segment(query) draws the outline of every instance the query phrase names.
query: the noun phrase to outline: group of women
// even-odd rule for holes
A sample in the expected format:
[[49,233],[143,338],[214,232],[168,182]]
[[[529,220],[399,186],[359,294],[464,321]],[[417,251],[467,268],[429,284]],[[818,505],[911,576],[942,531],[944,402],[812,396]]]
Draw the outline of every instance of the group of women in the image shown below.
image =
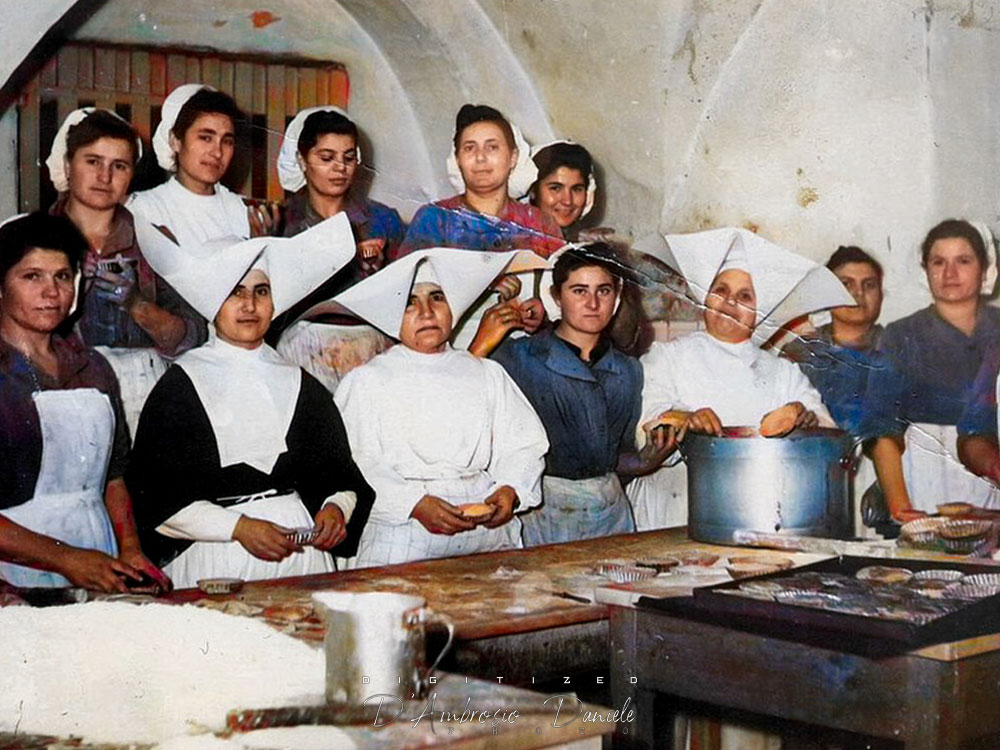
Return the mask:
[[[752,424],[771,437],[814,425],[835,425],[821,394],[792,362],[760,349],[752,334],[813,265],[740,229],[667,237],[673,264],[704,311],[704,331],[653,347],[639,360],[615,348],[610,331],[626,285],[643,282],[619,249],[603,242],[566,244],[595,200],[594,164],[583,146],[559,141],[532,152],[517,129],[492,107],[466,104],[458,113],[448,172],[459,194],[418,209],[408,229],[395,210],[361,196],[354,186],[362,162],[356,124],[334,106],[301,111],[288,125],[277,168],[290,195],[283,209],[236,195],[220,183],[232,160],[242,116],[230,96],[192,83],[169,94],[151,145],[168,178],[161,186],[127,196],[142,144],[128,124],[109,111],[89,109],[71,113],[57,135],[47,166],[61,197],[49,212],[11,219],[0,230],[0,575],[17,586],[78,585],[121,592],[138,585],[189,586],[210,577],[260,578],[327,572],[340,565],[366,566],[585,538],[683,522],[683,501],[663,488],[677,444],[689,430],[720,434],[724,425]],[[907,366],[937,385],[949,378],[939,413],[900,411],[883,419],[894,427],[868,437],[892,511],[903,518],[911,504],[903,469],[905,421],[988,421],[995,317],[978,296],[987,253],[969,237],[944,230],[925,243],[924,260],[935,301],[931,309],[886,329],[887,354],[899,361],[876,386],[919,404]],[[991,431],[964,430],[963,452],[993,482],[996,450],[995,415]],[[346,352],[321,366],[303,353],[314,336],[335,337]]]

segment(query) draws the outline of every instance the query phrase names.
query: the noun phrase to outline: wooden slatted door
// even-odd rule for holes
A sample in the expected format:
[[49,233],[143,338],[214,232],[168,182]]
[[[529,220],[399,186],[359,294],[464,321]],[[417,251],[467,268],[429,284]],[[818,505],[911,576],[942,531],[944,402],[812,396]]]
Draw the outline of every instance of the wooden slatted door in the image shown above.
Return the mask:
[[122,47],[75,43],[63,46],[30,82],[19,97],[19,203],[23,212],[50,205],[56,197],[43,162],[49,151],[57,128],[68,113],[84,105],[111,109],[132,123],[147,145],[160,117],[161,106],[166,95],[178,85],[191,82],[206,83],[232,96],[251,121],[225,183],[247,195],[279,201],[283,196],[275,168],[281,137],[288,122],[300,108],[329,104],[347,109],[350,82],[343,66],[333,63],[253,58],[171,49]]

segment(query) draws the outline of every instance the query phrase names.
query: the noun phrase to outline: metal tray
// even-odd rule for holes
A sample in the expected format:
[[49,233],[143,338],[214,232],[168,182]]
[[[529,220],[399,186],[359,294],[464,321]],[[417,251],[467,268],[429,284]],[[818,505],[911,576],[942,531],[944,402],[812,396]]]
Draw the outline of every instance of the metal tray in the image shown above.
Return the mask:
[[643,597],[637,601],[637,606],[667,611],[671,614],[787,640],[831,647],[841,651],[878,652],[895,652],[937,643],[950,642],[1000,631],[1000,594],[969,602],[955,611],[923,625],[755,599],[723,593],[740,587],[745,581],[777,579],[804,572],[826,572],[853,575],[862,568],[871,565],[902,567],[914,572],[931,569],[951,569],[970,574],[999,571],[997,566],[924,560],[907,560],[844,556],[788,570],[731,581],[695,590],[693,597],[666,599]]

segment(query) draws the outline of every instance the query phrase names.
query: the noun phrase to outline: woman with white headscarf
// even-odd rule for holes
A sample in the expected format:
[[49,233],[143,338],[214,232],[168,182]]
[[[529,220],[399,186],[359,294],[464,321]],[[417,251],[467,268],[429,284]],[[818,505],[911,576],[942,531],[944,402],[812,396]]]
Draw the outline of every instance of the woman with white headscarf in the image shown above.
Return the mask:
[[490,254],[448,249],[430,249],[403,258],[336,297],[338,303],[399,339],[401,343],[347,374],[335,394],[359,465],[377,495],[370,518],[362,535],[355,564],[362,567],[521,547],[521,522],[515,513],[537,506],[541,500],[540,480],[548,444],[543,426],[525,397],[498,363],[477,358],[448,344],[453,322],[504,269],[514,253]]
[[[141,538],[179,588],[194,585],[200,578],[227,577],[262,579],[333,571],[333,560],[326,552],[336,546],[343,555],[352,553],[367,516],[373,494],[355,465],[340,416],[329,393],[307,373],[287,363],[262,340],[274,312],[286,309],[354,256],[354,243],[346,216],[336,216],[291,239],[260,239],[208,250],[214,256],[212,275],[206,275],[199,260],[186,258],[153,228],[143,245],[175,261],[170,279],[213,324],[214,337],[207,344],[185,354],[163,375],[144,407],[126,480],[134,495],[137,524]],[[301,528],[312,529],[305,543],[291,533]]]
[[230,96],[205,85],[196,83],[179,85],[166,98],[162,107],[162,118],[153,135],[152,144],[158,164],[171,175],[166,182],[154,188],[133,194],[127,205],[137,220],[168,228],[181,249],[196,248],[205,242],[224,237],[246,238],[269,233],[275,218],[264,209],[248,208],[241,196],[229,190],[221,182],[235,154],[237,129],[245,117]]
[[[745,230],[723,229],[688,235],[673,235],[666,238],[670,256],[663,259],[685,276],[691,297],[704,307],[705,330],[664,343],[657,343],[641,358],[644,374],[639,440],[643,442],[651,431],[666,426],[721,436],[724,426],[754,426],[767,436],[781,436],[798,427],[836,426],[815,389],[795,364],[760,349],[752,336],[767,318],[774,325],[773,313],[802,280],[821,269],[831,278],[819,277],[820,282],[835,284],[830,301],[850,304],[852,300],[832,273]],[[675,464],[634,480],[628,488],[639,530],[683,525],[687,519],[686,470]],[[816,309],[826,306],[817,296]]]
[[[564,245],[560,228],[551,218],[532,206],[515,200],[525,194],[538,173],[531,160],[529,147],[518,130],[497,110],[490,106],[464,104],[457,114],[452,153],[448,157],[449,178],[460,194],[421,207],[414,216],[399,252],[402,256],[420,248],[449,247],[490,251],[529,249],[545,259]],[[544,317],[544,308],[534,289],[535,278],[507,275],[495,287],[505,305],[501,313],[518,317],[517,327],[531,333],[540,326]],[[488,294],[473,307],[466,320],[455,320],[455,344],[484,356],[496,345],[494,332],[488,345],[474,338],[491,301]]]
[[134,431],[144,399],[166,367],[163,357],[172,358],[203,342],[207,335],[204,320],[147,264],[136,239],[132,214],[120,204],[126,195],[136,162],[142,152],[141,141],[128,123],[109,110],[86,108],[69,113],[56,135],[47,163],[50,178],[60,195],[49,213],[68,216],[86,237],[90,248],[83,261],[83,281],[73,327],[87,345],[97,347],[116,371],[130,428]]
[[531,204],[552,218],[559,226],[567,240],[575,237],[578,222],[592,210],[596,193],[596,182],[592,157],[585,147],[569,141],[559,140],[532,149],[532,159],[538,171],[538,175],[528,192],[528,198]]
[[353,318],[327,315],[320,321],[296,320],[315,303],[325,300],[381,268],[387,256],[394,255],[405,234],[405,226],[396,210],[360,195],[355,185],[361,163],[358,127],[338,107],[324,106],[301,110],[286,128],[278,159],[278,174],[284,189],[294,192],[283,207],[284,237],[292,236],[343,210],[347,215],[358,244],[356,256],[347,266],[322,284],[311,294],[273,322],[268,337],[285,357],[303,366],[332,390],[346,372],[387,348],[391,341],[375,329]]

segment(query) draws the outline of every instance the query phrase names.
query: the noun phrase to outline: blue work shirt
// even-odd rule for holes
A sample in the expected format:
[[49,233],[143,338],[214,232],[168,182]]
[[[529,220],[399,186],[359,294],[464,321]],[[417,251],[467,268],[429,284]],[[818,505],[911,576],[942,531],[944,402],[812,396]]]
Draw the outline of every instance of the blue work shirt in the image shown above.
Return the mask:
[[624,354],[606,343],[592,364],[583,361],[574,347],[556,336],[553,330],[545,330],[534,335],[507,341],[491,356],[504,367],[531,403],[544,425],[550,445],[544,474],[573,480],[597,477],[615,471],[620,453],[635,451],[635,428],[640,415],[643,379],[642,368],[637,359]]
[[[879,404],[878,390],[888,388],[891,396],[900,389],[890,370],[888,356],[876,350],[883,330],[881,326],[874,326],[860,347],[843,347],[834,342],[831,324],[818,329],[814,335],[803,337],[788,344],[783,350],[783,355],[795,362],[821,395],[822,399],[839,427],[853,436],[865,438],[894,432],[894,414]],[[877,379],[869,378],[874,371],[878,373]]]
[[[957,425],[959,434],[996,434],[996,414],[976,396],[977,385],[996,381],[998,360],[993,354],[1000,339],[1000,310],[982,304],[974,332],[969,337],[947,322],[930,306],[887,326],[878,348],[889,356],[901,375],[895,391],[884,403],[894,408],[899,431],[913,423]],[[883,389],[882,394],[888,394],[890,389]]]

